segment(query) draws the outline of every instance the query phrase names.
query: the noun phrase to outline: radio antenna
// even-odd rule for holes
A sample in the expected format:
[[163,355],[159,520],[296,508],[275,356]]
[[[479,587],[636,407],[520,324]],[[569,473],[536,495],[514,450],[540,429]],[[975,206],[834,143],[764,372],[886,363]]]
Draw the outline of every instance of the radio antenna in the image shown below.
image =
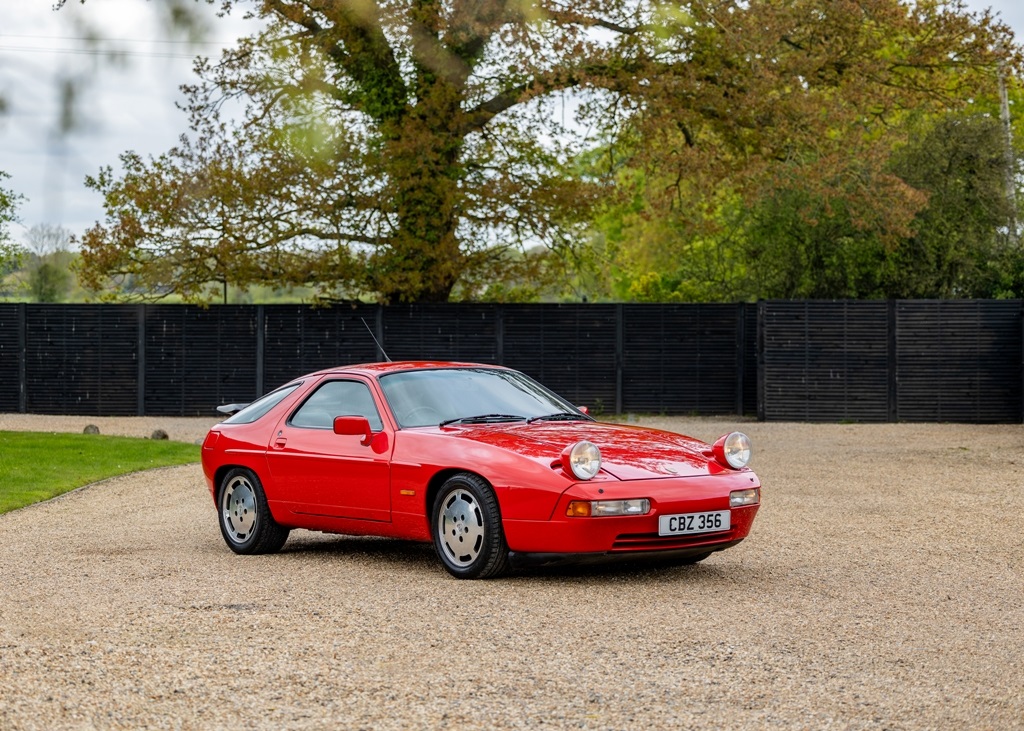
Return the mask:
[[365,318],[361,318],[362,321],[378,348],[383,355],[387,362],[393,362],[384,350],[380,343],[375,336],[372,330],[366,322]]

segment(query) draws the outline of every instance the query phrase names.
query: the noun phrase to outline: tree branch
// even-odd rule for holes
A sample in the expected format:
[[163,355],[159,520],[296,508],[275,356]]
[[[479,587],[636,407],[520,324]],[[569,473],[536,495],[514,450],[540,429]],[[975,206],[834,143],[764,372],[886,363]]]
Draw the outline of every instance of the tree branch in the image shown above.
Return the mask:
[[[379,5],[373,0],[362,0],[357,3],[336,2],[332,0],[307,0],[301,3],[284,0],[266,0],[267,7],[285,20],[306,29],[308,37],[353,80],[360,90],[361,109],[379,122],[399,119],[405,112],[408,94],[395,54],[382,30]],[[331,22],[331,26],[325,28],[314,16],[315,11]]]
[[[597,63],[570,70],[566,69],[555,69],[503,91],[483,102],[467,112],[461,131],[462,135],[481,130],[495,116],[528,99],[553,92],[575,88],[585,83],[613,91],[621,91],[631,75],[640,68],[641,62],[614,64]],[[658,71],[652,66],[652,72]]]

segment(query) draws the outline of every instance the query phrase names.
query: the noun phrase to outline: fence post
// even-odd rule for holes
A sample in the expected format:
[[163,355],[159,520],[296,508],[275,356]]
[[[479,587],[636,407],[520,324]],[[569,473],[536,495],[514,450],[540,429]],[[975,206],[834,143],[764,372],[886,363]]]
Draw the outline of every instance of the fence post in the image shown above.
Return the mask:
[[757,364],[757,419],[764,422],[767,418],[766,411],[766,392],[765,335],[767,302],[763,300],[757,302],[756,360]]
[[898,422],[898,343],[897,320],[897,301],[889,299],[887,303],[887,418],[888,422]]
[[265,387],[265,305],[257,305],[256,310],[256,316],[257,320],[256,327],[256,398],[260,397],[266,392]]
[[146,304],[137,304],[136,308],[137,330],[137,416],[145,416],[146,359]]
[[27,328],[26,303],[18,303],[17,308],[18,336],[18,381],[19,385],[18,406],[19,413],[27,413]]
[[383,305],[376,305],[375,321],[378,355],[378,361],[383,362],[388,360],[385,350],[384,321],[384,309]]
[[145,417],[145,315],[146,305],[139,304],[135,306],[136,333],[135,340],[136,361],[135,366],[135,415]]
[[615,307],[615,414],[623,414],[623,370],[626,357],[623,347],[625,323],[622,303],[617,303]]
[[622,414],[624,409],[623,400],[624,339],[624,309],[622,303],[617,303],[615,309],[616,325],[615,380],[615,414]]
[[495,305],[495,350],[497,365],[504,365],[504,305],[499,303]]
[[745,370],[746,364],[745,355],[746,333],[746,303],[741,302],[736,304],[736,351],[735,386],[736,390],[735,399],[735,412],[739,417],[744,415]]

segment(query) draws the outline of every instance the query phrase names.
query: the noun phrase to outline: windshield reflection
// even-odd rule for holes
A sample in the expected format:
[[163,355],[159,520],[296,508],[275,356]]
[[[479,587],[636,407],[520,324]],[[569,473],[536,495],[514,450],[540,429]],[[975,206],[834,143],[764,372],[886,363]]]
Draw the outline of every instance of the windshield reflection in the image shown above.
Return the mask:
[[563,412],[578,414],[581,420],[590,420],[571,404],[528,377],[516,371],[479,368],[453,368],[392,373],[380,376],[380,384],[395,417],[401,427],[405,428],[438,425],[443,422],[490,414],[518,415],[525,419]]

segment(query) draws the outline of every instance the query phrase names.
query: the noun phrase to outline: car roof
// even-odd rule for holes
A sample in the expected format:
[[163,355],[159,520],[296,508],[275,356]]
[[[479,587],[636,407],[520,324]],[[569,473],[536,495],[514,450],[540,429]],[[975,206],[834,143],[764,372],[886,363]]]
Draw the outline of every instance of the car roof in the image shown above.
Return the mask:
[[376,377],[390,373],[423,370],[430,370],[454,368],[483,368],[499,370],[508,370],[502,366],[469,362],[429,361],[396,361],[388,362],[369,363],[340,366],[321,370],[307,375],[307,376],[316,376],[330,374],[355,374]]

